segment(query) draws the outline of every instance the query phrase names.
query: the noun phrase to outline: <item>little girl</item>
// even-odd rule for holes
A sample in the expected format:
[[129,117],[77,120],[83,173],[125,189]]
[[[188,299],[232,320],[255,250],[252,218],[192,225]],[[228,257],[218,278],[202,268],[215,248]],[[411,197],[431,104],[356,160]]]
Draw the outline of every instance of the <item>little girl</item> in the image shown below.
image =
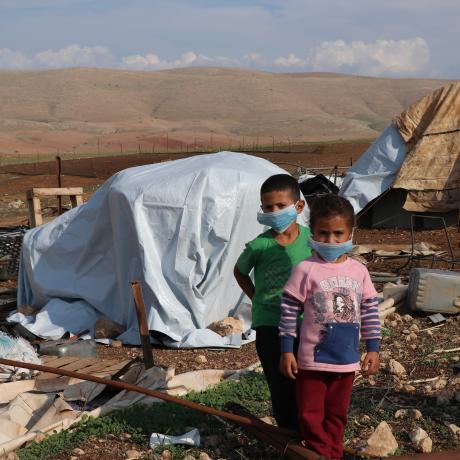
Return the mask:
[[[281,348],[280,370],[285,376],[296,380],[297,401],[301,434],[308,447],[327,458],[340,459],[343,453],[343,439],[355,372],[361,369],[365,375],[377,373],[379,366],[379,349],[381,334],[376,293],[367,270],[362,264],[346,256],[352,249],[352,233],[355,222],[354,210],[346,199],[333,195],[326,195],[316,199],[311,207],[310,224],[312,235],[309,244],[315,255],[297,265],[283,291],[279,329]],[[300,331],[300,342],[297,359],[293,353],[293,345],[297,329],[297,322],[302,312],[304,316]],[[367,353],[360,367],[359,337],[366,341]]]

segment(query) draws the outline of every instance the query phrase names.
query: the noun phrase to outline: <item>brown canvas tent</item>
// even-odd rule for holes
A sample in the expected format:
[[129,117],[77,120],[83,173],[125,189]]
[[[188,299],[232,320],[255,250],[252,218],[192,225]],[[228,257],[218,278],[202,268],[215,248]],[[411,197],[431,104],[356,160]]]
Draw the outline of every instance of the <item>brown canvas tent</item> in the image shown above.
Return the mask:
[[450,223],[457,221],[460,204],[460,83],[453,83],[439,89],[421,99],[402,112],[347,173],[340,193],[351,201],[356,211],[362,216],[361,223],[369,227],[409,227],[411,214],[443,216]]

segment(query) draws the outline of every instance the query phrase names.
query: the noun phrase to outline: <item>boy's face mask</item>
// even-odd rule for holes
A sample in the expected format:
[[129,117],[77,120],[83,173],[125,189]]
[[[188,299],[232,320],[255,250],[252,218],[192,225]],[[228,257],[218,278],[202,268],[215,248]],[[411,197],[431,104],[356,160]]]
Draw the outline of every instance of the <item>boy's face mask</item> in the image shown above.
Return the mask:
[[257,214],[257,219],[260,224],[271,227],[275,232],[280,233],[284,232],[294,221],[297,217],[297,213],[296,204],[291,205],[278,211],[264,213],[262,211]]
[[334,262],[341,256],[353,250],[353,245],[352,238],[342,243],[324,243],[316,241],[310,238],[308,243],[311,248],[323,258],[326,262]]

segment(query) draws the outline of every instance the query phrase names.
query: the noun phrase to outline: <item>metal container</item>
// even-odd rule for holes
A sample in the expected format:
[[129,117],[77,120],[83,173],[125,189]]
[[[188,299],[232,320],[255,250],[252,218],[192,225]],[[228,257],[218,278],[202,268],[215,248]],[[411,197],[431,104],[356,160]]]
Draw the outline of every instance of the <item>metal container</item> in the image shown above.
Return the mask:
[[439,313],[449,313],[454,314],[460,311],[459,307],[455,306],[456,300],[460,295],[460,273],[446,270],[415,268],[410,271],[408,294],[407,299],[411,310]]

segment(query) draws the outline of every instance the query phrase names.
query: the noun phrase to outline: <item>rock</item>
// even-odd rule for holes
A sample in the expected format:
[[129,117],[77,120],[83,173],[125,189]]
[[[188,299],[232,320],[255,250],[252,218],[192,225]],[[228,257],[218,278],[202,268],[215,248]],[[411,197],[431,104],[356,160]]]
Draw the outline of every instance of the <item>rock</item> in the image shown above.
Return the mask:
[[125,456],[126,459],[136,459],[140,458],[142,454],[138,451],[133,449],[126,451]]
[[46,435],[44,433],[41,432],[37,433],[37,434],[34,439],[35,442],[40,443],[46,438]]
[[389,321],[389,323],[388,323],[390,327],[394,328],[397,327],[398,323],[396,320],[392,320],[394,321]]
[[366,415],[368,414],[364,414],[360,417],[359,421],[360,423],[365,424],[369,423],[371,420],[370,416]]
[[427,453],[431,452],[432,448],[432,441],[427,432],[420,427],[416,427],[408,434],[411,440],[418,451],[423,453]]
[[439,379],[431,383],[431,385],[430,385],[433,390],[440,390],[444,389],[447,385],[448,381],[446,379],[442,378]]
[[398,447],[398,444],[389,425],[383,420],[377,427],[369,438],[361,448],[359,448],[359,454],[366,456],[377,457],[386,456],[394,454]]
[[390,359],[389,364],[389,370],[390,374],[403,377],[406,373],[406,372],[405,368],[397,361],[393,359]]
[[195,357],[195,362],[199,364],[203,364],[207,363],[207,359],[205,355],[199,355]]
[[79,448],[76,448],[72,450],[73,451],[71,452],[77,456],[81,456],[85,455],[85,451]]
[[110,344],[111,347],[114,348],[119,348],[123,347],[123,342],[120,340],[112,340]]
[[424,453],[428,453],[432,452],[432,439],[429,437],[427,437],[420,442],[418,447],[421,452]]
[[199,456],[199,460],[212,460],[206,452],[200,452]]
[[4,458],[7,460],[19,460],[20,458],[15,452],[11,452],[5,457],[1,457]]
[[243,321],[241,320],[230,317],[227,317],[219,321],[216,321],[210,324],[207,328],[210,329],[223,337],[228,336],[235,334],[243,334]]
[[452,423],[448,424],[447,422],[446,425],[449,430],[456,438],[460,439],[460,427]]
[[194,456],[190,455],[185,455],[187,456],[183,457],[183,460],[196,460],[196,458]]
[[125,327],[119,324],[107,317],[103,315],[101,315],[94,324],[94,336],[96,339],[105,338],[114,338],[122,334],[126,330]]
[[276,425],[276,422],[274,418],[270,416],[266,416],[259,419],[265,423],[272,425]]
[[78,460],[78,457],[74,456],[72,456],[71,455],[70,460]]
[[408,417],[412,418],[416,420],[422,418],[422,413],[417,409],[400,409],[395,412],[395,417],[396,419]]
[[409,345],[410,348],[415,351],[418,347],[416,344],[413,344]]
[[409,334],[408,339],[411,341],[417,341],[417,334],[416,334],[413,332]]
[[171,452],[168,450],[164,450],[162,453],[162,460],[171,460],[172,456],[171,457]]
[[131,439],[132,435],[128,433],[122,433],[121,436],[121,438],[125,440],[130,439]]
[[411,331],[415,332],[419,331],[419,326],[418,328],[417,323],[416,325],[415,323],[411,325],[409,329]]
[[406,314],[401,317],[401,318],[403,322],[410,322],[414,319],[413,318],[411,315],[407,314]]

